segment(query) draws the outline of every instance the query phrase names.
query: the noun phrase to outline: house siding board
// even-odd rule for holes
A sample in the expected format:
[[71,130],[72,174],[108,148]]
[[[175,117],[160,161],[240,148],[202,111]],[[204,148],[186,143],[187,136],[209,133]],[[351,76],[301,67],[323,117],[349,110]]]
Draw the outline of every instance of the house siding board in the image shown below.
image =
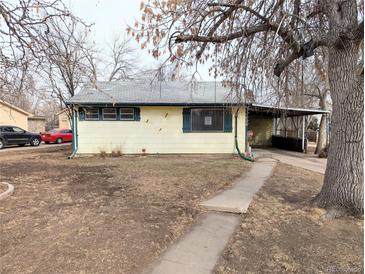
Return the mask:
[[[184,133],[182,128],[183,126],[183,107],[149,107],[140,107],[140,121],[80,121],[78,124],[79,135],[78,140],[79,142],[78,153],[98,153],[102,151],[110,152],[114,150],[120,150],[124,153],[129,154],[135,154],[142,153],[144,149],[146,153],[235,153],[234,140],[234,131],[217,133],[210,132],[202,133]],[[238,120],[238,138],[241,151],[245,151],[245,136],[244,131],[245,125],[244,110],[241,109]]]
[[69,116],[68,111],[65,111],[61,113],[58,116],[59,128],[71,129],[71,122]]
[[28,130],[28,115],[27,115],[22,112],[18,111],[18,110],[0,102],[0,125],[12,125],[17,126],[25,130]]

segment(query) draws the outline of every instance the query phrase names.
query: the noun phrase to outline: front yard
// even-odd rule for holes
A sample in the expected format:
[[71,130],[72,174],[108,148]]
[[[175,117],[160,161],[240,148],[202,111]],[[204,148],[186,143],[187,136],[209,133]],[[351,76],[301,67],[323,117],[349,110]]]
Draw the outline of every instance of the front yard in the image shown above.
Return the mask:
[[13,195],[0,202],[1,241],[0,256],[0,273],[138,273],[157,258],[162,251],[175,239],[182,234],[199,214],[197,203],[228,185],[248,167],[249,163],[232,156],[148,156],[109,158],[92,157],[67,160],[68,152],[63,147],[54,152],[48,151],[9,153],[0,155],[0,181],[9,181],[16,187]]
[[275,169],[273,175],[256,195],[247,213],[242,216],[242,222],[232,237],[216,267],[216,274],[237,273],[363,273],[363,220],[356,219],[350,217],[326,221],[321,221],[320,217],[324,212],[319,209],[311,208],[310,203],[311,199],[319,192],[323,181],[323,175],[302,169],[279,163]]
[[[0,181],[12,182],[16,189],[13,195],[0,202],[0,273],[140,273],[149,265],[158,259],[159,255],[176,239],[185,232],[201,212],[198,203],[228,186],[252,164],[229,155],[213,156],[209,155],[185,156],[127,156],[103,159],[99,156],[67,160],[68,148],[56,148],[51,151],[25,151],[17,153],[4,153],[0,155]],[[321,210],[312,208],[309,202],[321,187],[323,175],[279,163],[272,176],[256,195],[247,213],[242,215],[242,221],[232,236],[215,268],[216,273],[362,273],[363,251],[363,220],[349,218],[327,221],[320,221]]]

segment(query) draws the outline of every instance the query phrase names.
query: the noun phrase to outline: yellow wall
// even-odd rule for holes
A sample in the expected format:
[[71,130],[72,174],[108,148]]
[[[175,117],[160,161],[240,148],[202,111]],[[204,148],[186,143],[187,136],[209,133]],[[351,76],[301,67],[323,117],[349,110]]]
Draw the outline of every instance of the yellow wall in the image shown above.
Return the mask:
[[68,115],[68,111],[64,111],[62,112],[58,115],[59,127],[59,128],[70,129],[71,129],[70,120]]
[[273,121],[270,117],[269,119],[263,118],[258,118],[250,117],[249,120],[249,127],[253,132],[253,138],[252,145],[255,146],[255,145],[260,146],[271,146],[272,144],[272,133]]
[[25,114],[0,102],[0,125],[12,125],[17,126],[25,130],[28,130],[28,115]]
[[[109,152],[120,149],[122,153],[128,154],[141,153],[144,148],[146,153],[235,153],[234,138],[234,114],[232,118],[232,123],[233,129],[231,133],[182,133],[183,122],[182,107],[146,107],[140,107],[141,121],[78,121],[78,153],[99,153],[103,151]],[[238,139],[241,152],[245,152],[245,114],[243,109],[239,112],[238,125]]]

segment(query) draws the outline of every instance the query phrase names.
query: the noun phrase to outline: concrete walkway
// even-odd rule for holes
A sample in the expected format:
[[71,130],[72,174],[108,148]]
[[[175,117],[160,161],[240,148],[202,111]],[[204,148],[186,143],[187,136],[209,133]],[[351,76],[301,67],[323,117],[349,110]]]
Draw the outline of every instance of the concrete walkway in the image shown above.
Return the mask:
[[[150,269],[149,273],[156,274],[207,274],[212,272],[220,256],[236,227],[240,223],[240,218],[238,214],[212,213],[207,214],[193,225],[191,231],[186,234],[176,243],[170,247],[162,257],[160,261]],[[245,176],[241,177],[235,185],[202,204],[207,209],[216,211],[240,213],[246,212],[255,194],[270,175],[276,163],[274,159],[261,159],[257,162],[253,163],[252,167]]]
[[326,169],[327,159],[319,158],[318,159],[317,155],[288,151],[272,148],[270,149],[253,149],[253,151],[257,157],[270,157],[279,161],[283,163],[291,165],[309,170],[323,174],[324,174]]
[[206,209],[211,210],[222,212],[237,213],[245,213],[247,210],[253,198],[255,193],[259,190],[264,183],[267,178],[271,175],[273,169],[276,164],[276,161],[272,159],[259,159],[247,173],[243,175],[233,187],[206,201],[200,204]]
[[200,219],[193,227],[191,231],[180,239],[181,240],[169,248],[157,266],[153,269],[152,274],[206,274],[211,273],[219,257],[235,228],[238,224],[240,218],[236,215],[207,214],[204,218]]

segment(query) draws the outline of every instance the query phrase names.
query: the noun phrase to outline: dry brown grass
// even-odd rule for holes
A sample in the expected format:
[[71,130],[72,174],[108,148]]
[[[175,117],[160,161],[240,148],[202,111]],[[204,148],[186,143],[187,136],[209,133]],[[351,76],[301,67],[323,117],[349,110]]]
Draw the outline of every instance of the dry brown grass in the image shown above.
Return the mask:
[[339,219],[322,222],[319,217],[325,212],[310,206],[311,199],[319,192],[323,179],[322,175],[302,169],[283,164],[279,164],[275,170],[273,175],[259,192],[250,207],[248,213],[242,217],[242,223],[235,233],[216,267],[216,273],[363,273],[362,267],[363,263],[363,220],[351,218]]
[[0,273],[138,273],[147,265],[155,260],[168,245],[185,231],[200,212],[197,203],[228,185],[248,167],[248,163],[230,155],[212,156],[145,156],[112,158],[108,156],[104,159],[99,156],[72,160],[66,160],[69,151],[60,150],[51,152],[47,151],[0,155],[0,180],[11,181],[15,186],[15,194],[0,203],[1,232]]

